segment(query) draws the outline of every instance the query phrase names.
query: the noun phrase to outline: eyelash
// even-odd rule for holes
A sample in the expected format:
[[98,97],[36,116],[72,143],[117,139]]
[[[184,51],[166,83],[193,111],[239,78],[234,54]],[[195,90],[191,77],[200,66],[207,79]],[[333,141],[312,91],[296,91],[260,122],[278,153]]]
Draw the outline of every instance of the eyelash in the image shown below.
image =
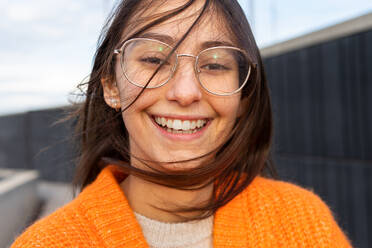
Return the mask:
[[[214,63],[215,64],[207,64],[206,66],[212,66],[210,65],[215,66],[216,66],[216,65],[220,67],[222,69],[216,69],[219,70],[229,70],[229,68],[223,65]],[[204,66],[205,65],[201,66],[201,68],[206,67]],[[214,69],[209,69],[212,70],[216,70]]]
[[156,64],[160,64],[162,60],[156,57],[147,57],[145,58],[141,58],[140,61],[143,62],[149,63],[153,63],[153,61],[154,59],[160,61],[160,63],[156,63]]
[[[145,57],[140,59],[141,62],[145,62],[146,63],[159,65],[162,61],[162,59],[155,57]],[[204,68],[208,66],[217,66],[220,68],[218,69],[208,69],[211,70],[229,70],[231,69],[223,65],[215,63],[211,63],[213,64],[208,64],[200,66],[200,68]],[[165,65],[169,65],[169,63],[167,62],[165,62]],[[153,61],[156,60],[157,60],[157,62]]]

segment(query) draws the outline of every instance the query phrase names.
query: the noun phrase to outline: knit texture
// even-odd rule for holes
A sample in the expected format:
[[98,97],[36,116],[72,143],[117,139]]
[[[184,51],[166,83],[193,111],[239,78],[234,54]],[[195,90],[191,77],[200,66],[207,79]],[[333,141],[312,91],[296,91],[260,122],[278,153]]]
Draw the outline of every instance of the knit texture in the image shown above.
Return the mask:
[[151,248],[186,248],[184,247],[193,248],[211,248],[213,244],[212,236],[213,226],[213,215],[205,219],[197,221],[192,221],[177,223],[168,223],[162,222],[148,218],[135,212],[135,215],[140,225],[145,238]]
[[[247,247],[351,247],[350,243],[338,226],[326,204],[317,195],[294,184],[264,178],[258,176],[253,181],[244,191],[215,213],[213,227],[213,247],[217,248],[228,247],[240,248]],[[141,228],[122,191],[119,184],[126,176],[114,166],[109,166],[102,170],[94,182],[88,186],[72,201],[49,216],[38,221],[26,230],[14,243],[11,247],[16,248],[46,247],[50,248],[67,247],[89,248],[96,247],[114,248],[149,247],[142,232]]]

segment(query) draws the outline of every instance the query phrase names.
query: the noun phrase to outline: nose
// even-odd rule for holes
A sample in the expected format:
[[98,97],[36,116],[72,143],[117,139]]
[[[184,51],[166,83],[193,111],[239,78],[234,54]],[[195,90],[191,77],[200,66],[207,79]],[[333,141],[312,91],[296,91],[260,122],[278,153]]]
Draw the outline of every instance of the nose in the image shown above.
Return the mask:
[[194,58],[190,57],[186,57],[184,63],[179,63],[172,77],[168,83],[169,87],[166,93],[166,98],[170,101],[174,101],[178,102],[182,106],[186,106],[191,104],[200,100],[202,96],[202,94],[199,83],[194,70],[193,63]]

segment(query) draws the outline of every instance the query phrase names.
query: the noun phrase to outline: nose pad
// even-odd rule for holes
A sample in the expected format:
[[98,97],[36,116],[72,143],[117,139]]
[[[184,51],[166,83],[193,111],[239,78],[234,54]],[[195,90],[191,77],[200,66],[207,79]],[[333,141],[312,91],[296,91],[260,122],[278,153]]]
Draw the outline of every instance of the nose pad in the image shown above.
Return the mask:
[[186,106],[200,100],[202,96],[200,85],[195,70],[195,56],[191,55],[184,54],[180,54],[178,57],[194,58],[194,61],[188,61],[185,61],[185,63],[178,63],[173,72],[173,75],[169,82],[171,86],[168,90],[166,94],[166,98],[171,101],[176,101],[182,106]]

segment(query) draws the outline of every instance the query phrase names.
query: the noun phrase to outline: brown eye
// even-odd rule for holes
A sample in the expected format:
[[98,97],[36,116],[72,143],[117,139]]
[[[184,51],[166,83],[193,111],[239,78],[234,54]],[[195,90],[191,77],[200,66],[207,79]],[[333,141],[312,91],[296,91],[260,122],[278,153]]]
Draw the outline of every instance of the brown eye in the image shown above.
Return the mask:
[[163,63],[166,65],[169,64],[169,63],[160,58],[154,57],[144,57],[146,58],[142,58],[141,57],[140,62],[156,65],[159,65]]
[[158,58],[154,57],[147,57],[145,58],[141,58],[140,61],[143,62],[153,64],[161,64],[162,60]]
[[215,63],[213,64],[209,64],[201,66],[201,69],[212,70],[229,70],[231,69],[225,66],[220,64]]

